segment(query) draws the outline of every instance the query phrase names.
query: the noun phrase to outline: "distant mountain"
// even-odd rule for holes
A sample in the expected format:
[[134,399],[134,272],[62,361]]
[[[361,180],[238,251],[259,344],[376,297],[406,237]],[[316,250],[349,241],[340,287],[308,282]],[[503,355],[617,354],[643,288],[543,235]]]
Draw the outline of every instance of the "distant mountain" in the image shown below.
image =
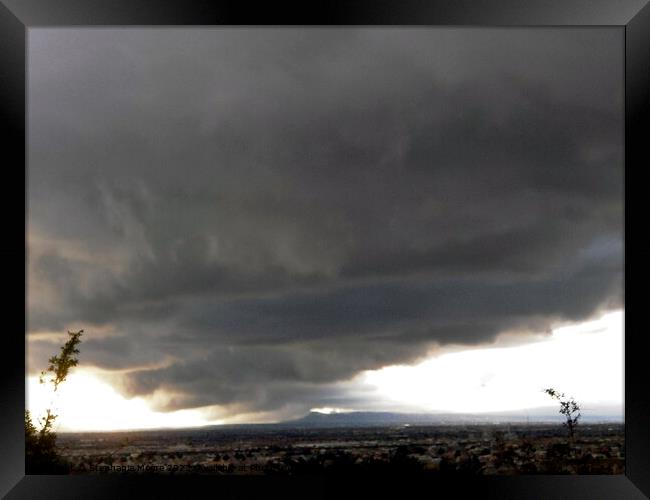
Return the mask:
[[412,424],[421,424],[440,423],[439,416],[430,414],[416,414],[385,412],[350,412],[328,413],[311,412],[300,419],[291,421],[285,423],[300,426],[314,427],[319,426],[370,426],[379,425]]
[[[439,425],[503,424],[511,423],[515,424],[554,423],[561,424],[565,418],[557,412],[557,407],[544,407],[509,412],[472,414],[466,413],[414,413],[359,411],[331,413],[311,412],[301,418],[274,423],[246,423],[214,425],[184,428],[134,429],[127,431],[115,431],[116,433],[127,432],[137,432],[149,434],[164,433],[183,434],[216,430],[220,432],[256,433],[262,431],[276,432],[279,430],[360,427]],[[624,423],[623,415],[619,407],[600,406],[596,408],[586,408],[580,422],[581,424],[612,423],[620,424]],[[80,432],[61,431],[64,435],[87,434],[96,434],[93,432]]]
[[[439,425],[462,424],[499,423],[552,422],[562,422],[565,418],[557,412],[557,408],[536,408],[536,409],[507,412],[474,414],[458,413],[410,413],[388,412],[347,412],[329,413],[311,412],[300,419],[282,422],[283,426],[316,428],[321,427],[351,427],[401,425]],[[622,422],[623,418],[612,411],[600,414],[586,414],[582,416],[581,422]]]

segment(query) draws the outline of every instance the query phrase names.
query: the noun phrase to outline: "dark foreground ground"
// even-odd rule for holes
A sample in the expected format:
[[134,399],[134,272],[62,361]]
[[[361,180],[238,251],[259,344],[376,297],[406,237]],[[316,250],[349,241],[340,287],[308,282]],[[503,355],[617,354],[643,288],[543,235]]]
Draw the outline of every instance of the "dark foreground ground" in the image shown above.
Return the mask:
[[528,424],[524,425],[400,426],[311,429],[292,429],[262,426],[191,430],[106,433],[60,434],[57,440],[61,453],[69,461],[71,474],[181,474],[189,473],[232,475],[286,475],[342,473],[397,473],[494,475],[498,474],[624,474],[624,426],[620,424],[595,424],[582,426],[573,442],[567,438],[565,428],[554,424]]

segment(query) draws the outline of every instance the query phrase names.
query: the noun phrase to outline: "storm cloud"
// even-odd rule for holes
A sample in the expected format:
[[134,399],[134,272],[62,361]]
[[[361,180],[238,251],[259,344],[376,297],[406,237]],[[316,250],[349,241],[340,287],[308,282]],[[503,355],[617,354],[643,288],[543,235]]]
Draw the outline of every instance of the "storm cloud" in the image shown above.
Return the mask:
[[28,289],[29,365],[37,372],[51,344],[44,335],[82,324],[87,331],[82,362],[112,370],[126,370],[119,387],[126,396],[166,394],[154,403],[165,410],[216,405],[227,413],[300,412],[336,401],[363,401],[363,396],[338,393],[335,385],[364,370],[421,359],[435,347],[450,344],[482,345],[504,332],[540,332],[558,321],[578,321],[622,304],[623,206],[622,39],[619,29],[61,29],[33,29],[29,36]]

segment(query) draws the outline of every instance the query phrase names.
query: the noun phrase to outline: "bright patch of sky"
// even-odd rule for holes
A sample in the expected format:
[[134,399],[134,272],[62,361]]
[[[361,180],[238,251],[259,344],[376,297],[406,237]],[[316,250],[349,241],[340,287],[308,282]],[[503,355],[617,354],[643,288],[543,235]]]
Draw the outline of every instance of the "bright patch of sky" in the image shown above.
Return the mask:
[[[374,410],[434,411],[453,412],[499,412],[554,405],[542,389],[552,387],[574,397],[582,404],[584,416],[620,408],[617,418],[622,416],[624,387],[624,311],[614,311],[592,321],[557,328],[541,341],[518,346],[482,348],[446,353],[412,366],[390,366],[377,370],[363,372],[341,387],[351,389],[372,390],[377,399]],[[70,431],[113,430],[188,427],[223,423],[217,420],[207,420],[207,409],[190,409],[171,412],[159,412],[152,410],[147,399],[138,397],[127,399],[114,389],[102,372],[79,367],[75,369],[54,396],[49,386],[39,384],[38,377],[27,377],[28,407],[34,416],[42,415],[46,408],[53,408],[58,415],[57,430]],[[324,407],[312,409],[324,413],[368,409]]]

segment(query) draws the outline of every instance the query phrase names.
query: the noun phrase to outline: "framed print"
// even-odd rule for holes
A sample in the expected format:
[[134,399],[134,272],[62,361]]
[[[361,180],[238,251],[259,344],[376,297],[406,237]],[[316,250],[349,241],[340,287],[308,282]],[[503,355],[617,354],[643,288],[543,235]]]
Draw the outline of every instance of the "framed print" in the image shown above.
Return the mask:
[[[439,494],[483,498],[646,498],[650,493],[645,368],[640,298],[625,289],[644,280],[646,264],[627,250],[642,249],[638,187],[648,159],[644,135],[648,122],[650,8],[645,1],[460,1],[350,2],[283,10],[275,6],[220,2],[58,2],[1,0],[2,78],[0,88],[7,159],[6,268],[13,271],[7,307],[11,323],[5,338],[1,492],[9,498],[189,496],[205,493],[239,496],[294,492],[331,495],[343,489],[366,495],[391,489],[408,495],[416,486]],[[23,204],[26,217],[17,223],[16,208]]]

